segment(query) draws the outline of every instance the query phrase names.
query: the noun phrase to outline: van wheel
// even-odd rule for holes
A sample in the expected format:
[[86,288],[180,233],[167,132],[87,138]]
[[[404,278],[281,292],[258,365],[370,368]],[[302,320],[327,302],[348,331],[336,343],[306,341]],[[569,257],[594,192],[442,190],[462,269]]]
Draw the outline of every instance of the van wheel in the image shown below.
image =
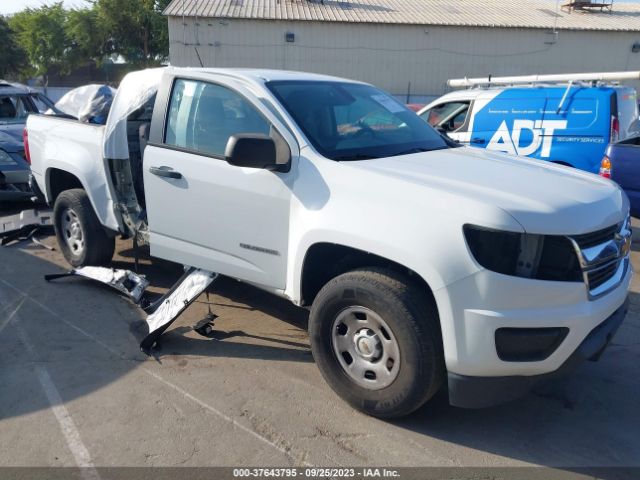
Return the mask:
[[311,345],[314,358],[324,378],[337,394],[354,407],[370,415],[383,418],[398,417],[409,414],[421,406],[437,392],[442,384],[445,372],[438,316],[434,301],[402,275],[386,269],[368,268],[351,271],[334,278],[321,289],[312,306],[309,324]]
[[109,237],[99,222],[87,195],[83,189],[72,189],[62,192],[57,198],[54,205],[54,226],[58,244],[65,258],[72,266],[77,267],[92,265],[100,265],[110,262],[113,256],[115,248],[115,237]]

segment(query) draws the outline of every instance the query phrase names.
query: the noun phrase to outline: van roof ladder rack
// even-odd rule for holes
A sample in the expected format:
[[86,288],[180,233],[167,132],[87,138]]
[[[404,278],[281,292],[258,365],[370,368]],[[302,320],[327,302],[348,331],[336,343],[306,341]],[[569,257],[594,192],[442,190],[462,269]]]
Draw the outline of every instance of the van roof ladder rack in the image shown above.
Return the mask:
[[505,85],[547,83],[588,82],[606,82],[626,80],[640,80],[640,71],[629,71],[627,72],[611,72],[589,73],[555,74],[495,77],[491,76],[487,77],[473,78],[451,79],[446,82],[449,87],[456,88],[492,85],[490,86]]

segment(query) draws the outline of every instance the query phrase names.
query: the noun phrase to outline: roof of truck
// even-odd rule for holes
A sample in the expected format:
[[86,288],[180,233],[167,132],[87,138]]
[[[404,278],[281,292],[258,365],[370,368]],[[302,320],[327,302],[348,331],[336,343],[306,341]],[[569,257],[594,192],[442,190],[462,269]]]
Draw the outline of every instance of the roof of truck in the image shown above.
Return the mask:
[[268,69],[238,68],[211,68],[189,67],[168,67],[177,72],[185,72],[189,73],[194,72],[209,74],[225,75],[260,82],[301,80],[314,81],[335,81],[355,83],[362,83],[354,80],[321,74],[295,71]]

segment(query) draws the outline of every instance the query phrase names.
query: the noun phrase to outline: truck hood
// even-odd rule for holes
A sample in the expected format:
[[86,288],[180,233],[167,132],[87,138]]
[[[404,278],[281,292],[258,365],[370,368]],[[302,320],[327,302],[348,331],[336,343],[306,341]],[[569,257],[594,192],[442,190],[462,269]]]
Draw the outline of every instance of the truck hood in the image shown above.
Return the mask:
[[7,151],[5,152],[14,153],[21,152],[23,149],[23,144],[22,133],[24,128],[24,124],[10,124],[6,125],[0,125],[0,149]]
[[354,167],[375,171],[403,182],[418,184],[427,188],[465,197],[471,200],[501,208],[515,218],[527,232],[543,234],[581,234],[607,227],[623,220],[628,208],[628,200],[620,188],[612,182],[593,174],[543,161],[527,159],[475,148],[462,147],[450,149],[355,162]]

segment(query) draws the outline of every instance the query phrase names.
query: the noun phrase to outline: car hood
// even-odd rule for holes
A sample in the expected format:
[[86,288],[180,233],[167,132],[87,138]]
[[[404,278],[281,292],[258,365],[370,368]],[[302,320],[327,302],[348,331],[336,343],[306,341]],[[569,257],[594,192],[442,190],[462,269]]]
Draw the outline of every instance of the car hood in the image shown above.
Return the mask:
[[611,181],[586,172],[548,162],[512,156],[481,149],[462,147],[356,162],[352,166],[378,172],[401,181],[418,184],[427,188],[461,196],[479,202],[501,208],[515,218],[527,232],[545,234],[582,234],[610,226],[622,220],[628,209],[628,199],[619,187]]
[[23,144],[22,133],[24,128],[24,124],[11,124],[7,125],[0,125],[0,148],[10,153],[15,153],[23,150]]

